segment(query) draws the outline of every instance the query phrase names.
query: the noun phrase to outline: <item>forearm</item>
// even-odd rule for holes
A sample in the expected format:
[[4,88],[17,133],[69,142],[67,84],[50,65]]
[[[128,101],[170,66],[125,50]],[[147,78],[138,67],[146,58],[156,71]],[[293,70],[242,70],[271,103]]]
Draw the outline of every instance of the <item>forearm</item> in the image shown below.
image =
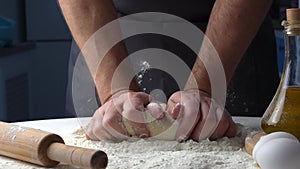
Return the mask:
[[60,6],[63,14],[70,29],[75,40],[80,48],[81,49],[92,34],[96,32],[100,28],[109,22],[117,18],[116,12],[114,8],[111,0],[58,0]]
[[[207,29],[205,34],[210,41],[204,40],[199,55],[202,59],[197,58],[194,66],[192,72],[198,84],[198,88],[207,92],[211,93],[209,78],[204,66],[213,66],[214,64],[211,58],[215,53],[208,47],[211,43],[219,56],[224,68],[227,83],[229,82],[241,58],[256,34],[271,4],[272,0],[254,0],[250,1],[232,0],[216,0],[209,21]],[[189,83],[188,81],[186,88],[189,88]]]
[[[111,91],[111,86],[113,74],[116,69],[121,62],[127,55],[125,48],[123,43],[119,43],[112,48],[105,56],[104,58],[100,58],[96,55],[100,53],[96,50],[100,50],[103,45],[109,37],[101,39],[97,39],[92,42],[87,43],[91,36],[102,27],[106,24],[116,19],[117,18],[117,14],[112,2],[112,0],[58,0],[63,14],[75,40],[81,50],[82,53],[90,70],[96,86],[100,99],[102,103],[109,98],[111,94],[116,91]],[[87,45],[93,44],[90,46],[97,46],[94,48]],[[121,33],[118,29],[116,33]],[[132,88],[136,89],[134,84]]]

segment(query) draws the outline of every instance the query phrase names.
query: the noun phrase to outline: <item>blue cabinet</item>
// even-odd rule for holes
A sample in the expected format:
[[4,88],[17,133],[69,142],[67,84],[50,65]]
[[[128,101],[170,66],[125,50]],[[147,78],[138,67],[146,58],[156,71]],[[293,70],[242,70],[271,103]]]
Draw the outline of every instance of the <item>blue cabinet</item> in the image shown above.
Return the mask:
[[[30,118],[30,114],[32,111],[32,103],[30,95],[31,89],[30,87],[31,83],[30,78],[31,80],[31,65],[32,57],[31,50],[27,50],[21,52],[13,53],[7,56],[0,56],[0,120],[7,121],[20,121],[25,120]],[[4,49],[0,49],[2,51]]]
[[36,42],[36,47],[32,52],[32,61],[31,74],[32,80],[31,78],[32,85],[30,86],[31,90],[32,98],[32,110],[30,116],[31,119],[35,119],[56,118],[65,116],[65,109],[66,91],[68,71],[68,64],[71,42]]
[[[20,38],[18,44],[29,41],[35,46],[29,50],[14,52],[1,57],[1,51],[6,49],[0,49],[0,120],[9,121],[20,121],[38,119],[56,118],[65,116],[65,107],[68,64],[71,42],[71,35],[58,6],[57,1],[53,0],[13,0],[9,1],[5,0],[1,0],[0,13],[5,13],[7,17],[10,16],[18,22],[24,24],[17,24],[17,29],[25,34],[24,39]],[[26,19],[17,20],[23,17]],[[6,9],[5,11],[1,9]]]

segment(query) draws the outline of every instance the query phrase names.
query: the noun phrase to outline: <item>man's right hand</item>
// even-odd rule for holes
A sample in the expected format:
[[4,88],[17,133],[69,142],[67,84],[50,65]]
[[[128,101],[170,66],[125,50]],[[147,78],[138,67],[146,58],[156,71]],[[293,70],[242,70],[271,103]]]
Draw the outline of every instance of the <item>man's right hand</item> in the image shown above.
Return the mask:
[[150,133],[144,121],[144,117],[142,111],[144,111],[146,105],[151,101],[151,97],[147,94],[142,92],[126,92],[108,101],[97,110],[94,114],[88,126],[86,133],[87,138],[94,140],[102,140],[116,142],[126,140],[130,138],[130,137],[123,122],[123,116],[128,119],[128,123],[132,128],[134,132],[136,137],[143,138],[149,137]]

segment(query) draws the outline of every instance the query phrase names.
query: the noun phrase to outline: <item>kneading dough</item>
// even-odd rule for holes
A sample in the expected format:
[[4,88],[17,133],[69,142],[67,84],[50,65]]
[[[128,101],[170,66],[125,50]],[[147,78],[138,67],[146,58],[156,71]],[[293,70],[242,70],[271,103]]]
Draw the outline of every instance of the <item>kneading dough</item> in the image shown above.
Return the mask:
[[[161,119],[155,119],[148,110],[147,108],[143,113],[144,113],[144,118],[146,122],[150,122],[148,123],[146,123],[148,130],[149,128],[151,138],[162,140],[175,140],[175,138],[176,132],[179,124],[176,119],[175,121],[168,113],[165,113],[165,117]],[[132,125],[129,125],[128,121],[129,120],[124,117],[123,118],[123,122],[127,130],[130,135],[134,136],[136,135],[134,131],[131,126]],[[150,105],[153,106],[159,106],[164,110],[166,109],[166,105],[162,103],[155,103],[153,102],[148,105],[152,104]]]

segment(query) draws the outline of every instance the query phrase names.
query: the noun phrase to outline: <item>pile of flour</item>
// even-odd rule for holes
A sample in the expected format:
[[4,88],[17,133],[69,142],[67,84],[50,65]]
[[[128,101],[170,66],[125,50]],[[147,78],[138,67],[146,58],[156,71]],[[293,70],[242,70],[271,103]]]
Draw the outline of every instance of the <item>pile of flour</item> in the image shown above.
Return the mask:
[[[107,153],[109,160],[107,169],[138,169],[142,168],[155,169],[173,169],[177,168],[184,169],[258,169],[258,168],[250,155],[249,155],[243,150],[245,137],[251,132],[251,129],[239,125],[238,135],[234,138],[223,138],[217,141],[211,141],[205,140],[199,143],[190,140],[184,143],[179,143],[175,141],[142,140],[131,142],[126,141],[119,143],[111,143],[99,141],[94,141],[86,140],[83,130],[80,129],[73,133],[65,136],[62,136],[67,144],[70,145],[95,149],[99,149]],[[34,169],[38,169],[42,167],[27,164],[2,157],[0,157],[0,164],[3,168]],[[63,165],[59,165],[55,168],[62,169],[73,169],[74,167]]]

